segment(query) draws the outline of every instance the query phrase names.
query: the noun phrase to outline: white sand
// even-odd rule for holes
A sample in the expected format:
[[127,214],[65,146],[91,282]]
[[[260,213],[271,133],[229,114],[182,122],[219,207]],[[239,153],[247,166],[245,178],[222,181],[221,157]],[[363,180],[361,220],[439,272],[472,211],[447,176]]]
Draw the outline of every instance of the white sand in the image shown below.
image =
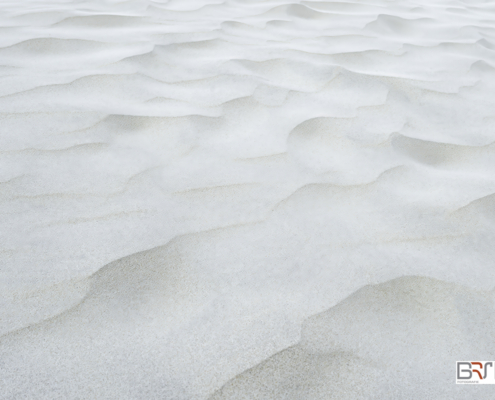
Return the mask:
[[495,360],[495,5],[488,1],[387,1],[189,0],[0,1],[0,399],[378,399],[494,399],[494,386],[455,385],[455,360]]

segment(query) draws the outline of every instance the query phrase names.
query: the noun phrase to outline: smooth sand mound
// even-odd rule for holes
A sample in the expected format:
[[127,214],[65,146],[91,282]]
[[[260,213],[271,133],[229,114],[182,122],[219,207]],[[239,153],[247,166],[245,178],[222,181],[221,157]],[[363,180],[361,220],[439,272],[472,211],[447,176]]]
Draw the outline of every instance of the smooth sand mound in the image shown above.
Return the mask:
[[198,400],[212,398],[316,399],[321,398],[424,399],[493,398],[492,394],[473,385],[455,386],[455,360],[493,358],[493,304],[495,244],[495,116],[495,7],[486,1],[310,1],[266,0],[111,1],[19,0],[0,3],[0,399],[145,399]]
[[491,387],[468,388],[452,384],[452,372],[445,370],[444,365],[455,365],[456,357],[494,357],[495,321],[494,294],[489,292],[479,292],[437,280],[420,277],[403,277],[381,284],[364,287],[331,309],[308,319],[303,324],[300,342],[237,376],[220,389],[209,399],[378,399],[389,398],[400,399],[437,398],[468,399],[475,395],[480,398],[489,399],[491,395]]

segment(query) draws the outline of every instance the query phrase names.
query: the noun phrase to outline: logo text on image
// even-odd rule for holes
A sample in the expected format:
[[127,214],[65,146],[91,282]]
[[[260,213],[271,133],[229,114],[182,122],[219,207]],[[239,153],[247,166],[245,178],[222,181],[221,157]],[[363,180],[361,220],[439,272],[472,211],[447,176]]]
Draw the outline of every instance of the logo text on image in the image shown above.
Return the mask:
[[456,361],[456,384],[495,384],[495,361]]

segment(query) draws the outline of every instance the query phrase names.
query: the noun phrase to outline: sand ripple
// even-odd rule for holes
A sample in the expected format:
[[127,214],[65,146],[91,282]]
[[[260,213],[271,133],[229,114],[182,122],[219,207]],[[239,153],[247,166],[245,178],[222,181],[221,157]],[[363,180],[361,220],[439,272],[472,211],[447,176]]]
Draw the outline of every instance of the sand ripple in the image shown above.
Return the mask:
[[471,359],[494,360],[493,304],[495,241],[495,6],[486,1],[295,1],[278,0],[102,1],[25,0],[0,2],[0,388],[1,399],[208,399],[305,399],[336,398],[411,399],[494,398],[489,390],[454,385],[454,360]]

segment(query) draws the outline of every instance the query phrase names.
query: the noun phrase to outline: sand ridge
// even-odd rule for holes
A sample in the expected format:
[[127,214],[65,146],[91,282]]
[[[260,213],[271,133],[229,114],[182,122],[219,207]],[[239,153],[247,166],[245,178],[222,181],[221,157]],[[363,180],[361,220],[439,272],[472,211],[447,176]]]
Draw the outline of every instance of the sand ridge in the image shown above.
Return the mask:
[[[495,181],[495,96],[495,7],[486,1],[298,1],[278,0],[102,1],[24,0],[0,2],[0,398],[197,399],[218,398],[391,398],[493,398],[488,388],[455,387],[453,361],[465,358],[493,359],[492,339]],[[410,361],[393,367],[383,367],[400,352]],[[346,364],[353,378],[343,378]],[[414,340],[404,334],[413,330]]]

